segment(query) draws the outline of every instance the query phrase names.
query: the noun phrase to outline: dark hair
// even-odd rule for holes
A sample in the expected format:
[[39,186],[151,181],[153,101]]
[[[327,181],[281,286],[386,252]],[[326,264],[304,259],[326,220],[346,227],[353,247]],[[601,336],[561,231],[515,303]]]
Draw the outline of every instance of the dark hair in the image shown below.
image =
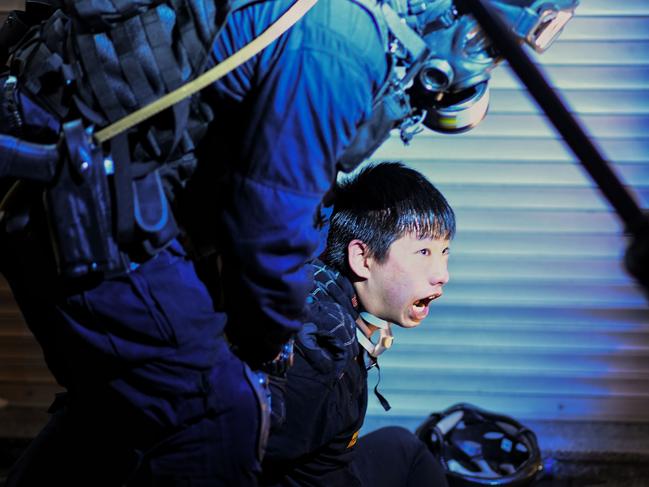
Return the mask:
[[327,245],[322,258],[327,264],[344,273],[348,273],[347,248],[350,241],[358,239],[366,244],[371,255],[380,262],[386,258],[391,244],[407,233],[413,232],[419,238],[452,238],[455,233],[455,217],[452,209],[442,194],[420,173],[397,162],[385,162],[367,166],[338,185],[335,190],[334,202],[327,239]]

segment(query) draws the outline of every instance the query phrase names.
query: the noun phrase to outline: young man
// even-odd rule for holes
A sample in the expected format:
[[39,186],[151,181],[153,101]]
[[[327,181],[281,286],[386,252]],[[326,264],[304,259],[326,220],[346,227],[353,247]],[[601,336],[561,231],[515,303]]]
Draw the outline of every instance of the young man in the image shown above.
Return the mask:
[[[288,373],[285,395],[284,423],[272,430],[263,469],[265,485],[378,486],[446,485],[443,470],[423,444],[404,428],[384,428],[357,440],[367,407],[367,370],[376,364],[376,357],[391,344],[390,324],[408,328],[416,327],[428,316],[431,302],[442,296],[442,288],[449,280],[448,266],[449,243],[455,232],[454,213],[441,193],[419,173],[398,163],[383,163],[367,167],[336,189],[326,248],[320,260],[313,260],[314,286],[308,300],[307,319],[295,342],[295,363]],[[277,404],[273,404],[274,411],[283,409]]]

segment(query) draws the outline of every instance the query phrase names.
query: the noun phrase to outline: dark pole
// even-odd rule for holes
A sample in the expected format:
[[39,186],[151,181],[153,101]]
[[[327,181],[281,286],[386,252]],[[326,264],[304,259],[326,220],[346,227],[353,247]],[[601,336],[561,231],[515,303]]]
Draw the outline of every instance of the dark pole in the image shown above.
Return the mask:
[[636,202],[587,135],[581,126],[568,110],[564,102],[551,87],[540,70],[534,63],[496,11],[489,5],[487,0],[468,0],[465,4],[470,6],[471,11],[496,48],[507,60],[514,71],[546,114],[557,130],[591,176],[624,223],[626,229],[631,235],[632,240],[626,255],[626,265],[628,270],[643,285],[645,292],[649,293],[649,220]]

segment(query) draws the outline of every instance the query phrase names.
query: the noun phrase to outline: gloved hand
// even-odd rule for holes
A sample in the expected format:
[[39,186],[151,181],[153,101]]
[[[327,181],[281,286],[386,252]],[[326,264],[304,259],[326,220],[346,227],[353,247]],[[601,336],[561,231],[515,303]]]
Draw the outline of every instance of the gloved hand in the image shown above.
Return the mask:
[[284,424],[286,417],[286,412],[285,397],[287,385],[287,375],[288,371],[293,364],[293,349],[294,341],[292,337],[282,348],[282,350],[274,360],[266,362],[261,365],[260,370],[268,375],[268,380],[270,392],[270,426],[271,430],[279,429]]
[[272,360],[264,362],[260,365],[260,370],[266,373],[270,376],[286,377],[289,368],[293,365],[294,355],[294,339],[291,338],[283,345],[281,350],[276,357]]
[[256,329],[253,334],[248,330],[242,330],[243,327],[237,326],[230,323],[226,326],[226,335],[231,345],[232,352],[245,362],[254,370],[260,370],[270,364],[280,356],[285,346],[291,338],[290,334],[271,333],[270,331],[262,329]]

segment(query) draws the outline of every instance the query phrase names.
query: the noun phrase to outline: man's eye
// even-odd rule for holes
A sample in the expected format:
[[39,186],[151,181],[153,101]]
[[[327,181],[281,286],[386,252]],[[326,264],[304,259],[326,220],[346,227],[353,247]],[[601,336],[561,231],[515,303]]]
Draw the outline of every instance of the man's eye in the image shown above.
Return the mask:
[[448,247],[446,247],[442,252],[443,255],[449,255],[450,251],[450,248]]
[[426,248],[419,250],[419,253],[423,255],[427,256],[431,255],[430,249]]

